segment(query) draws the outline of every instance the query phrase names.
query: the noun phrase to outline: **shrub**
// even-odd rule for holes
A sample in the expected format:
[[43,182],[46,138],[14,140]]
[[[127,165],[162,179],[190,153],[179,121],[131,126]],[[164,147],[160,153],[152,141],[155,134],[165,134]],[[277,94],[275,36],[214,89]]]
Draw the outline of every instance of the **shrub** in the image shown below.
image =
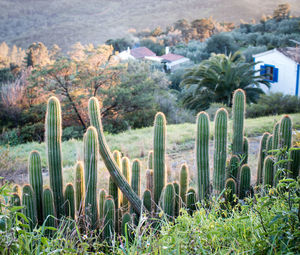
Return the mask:
[[256,104],[251,104],[251,105],[247,107],[246,117],[253,118],[262,116],[275,115],[286,113],[293,113],[300,112],[300,99],[295,96],[289,95],[285,95],[281,93],[272,93],[268,95],[262,95]]

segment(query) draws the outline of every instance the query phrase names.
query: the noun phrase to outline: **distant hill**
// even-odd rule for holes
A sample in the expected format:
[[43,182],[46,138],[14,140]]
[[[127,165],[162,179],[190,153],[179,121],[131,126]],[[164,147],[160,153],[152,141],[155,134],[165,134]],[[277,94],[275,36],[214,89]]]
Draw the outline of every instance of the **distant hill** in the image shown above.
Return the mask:
[[[152,29],[157,26],[161,26],[163,28],[179,19],[184,19],[192,20],[198,18],[203,18],[211,16],[218,21],[232,22],[239,23],[241,19],[248,21],[252,19],[258,20],[264,14],[272,14],[277,5],[284,2],[283,0],[207,0],[133,0],[129,1],[123,0],[86,0],[84,1],[76,0],[0,0],[0,42],[5,41],[10,45],[15,44],[24,48],[27,48],[29,44],[35,41],[40,41],[46,44],[47,47],[57,44],[65,50],[73,44],[79,41],[84,44],[91,43],[97,44],[102,43],[111,38],[119,38],[125,35],[130,28],[134,28],[138,30],[148,28]],[[300,7],[299,0],[289,0],[292,11],[292,15],[296,16],[300,15]]]

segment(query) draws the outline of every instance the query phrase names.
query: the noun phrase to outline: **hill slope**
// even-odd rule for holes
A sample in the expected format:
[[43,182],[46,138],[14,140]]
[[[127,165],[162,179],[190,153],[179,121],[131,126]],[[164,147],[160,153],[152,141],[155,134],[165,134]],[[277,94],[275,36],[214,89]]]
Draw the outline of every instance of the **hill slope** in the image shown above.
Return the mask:
[[[248,21],[254,18],[259,19],[263,13],[267,14],[271,14],[278,4],[282,3],[282,0],[232,0],[228,1],[216,0],[189,0],[185,1],[175,0],[134,0],[130,1],[120,0],[88,0],[84,1],[76,0],[54,0],[50,1],[40,0],[0,0],[0,42],[5,41],[11,45],[14,44],[25,48],[34,41],[42,41],[49,47],[55,43],[59,45],[62,49],[66,49],[75,42],[79,41],[84,44],[89,43],[99,44],[110,38],[118,38],[124,36],[130,27],[139,30],[146,28],[152,29],[157,26],[165,27],[179,19],[185,18],[191,20],[198,18],[213,16],[218,21],[238,22],[242,19]],[[289,0],[293,15],[300,15],[300,5],[296,3],[300,0]]]

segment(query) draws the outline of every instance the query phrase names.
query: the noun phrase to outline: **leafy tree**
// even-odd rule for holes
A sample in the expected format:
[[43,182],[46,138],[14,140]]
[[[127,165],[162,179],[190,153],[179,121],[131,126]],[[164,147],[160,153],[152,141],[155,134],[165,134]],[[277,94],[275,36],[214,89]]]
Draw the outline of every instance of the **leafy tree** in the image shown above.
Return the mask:
[[253,69],[253,66],[257,63],[246,63],[240,52],[236,52],[235,54],[227,56],[223,54],[213,54],[208,60],[204,60],[201,64],[187,71],[181,84],[184,88],[183,95],[183,102],[186,107],[197,111],[207,109],[212,102],[216,102],[223,103],[228,106],[232,106],[232,95],[233,91],[239,88],[243,89],[247,94],[247,98],[248,102],[256,102],[263,90],[260,88],[260,84],[269,85],[262,76],[255,74],[258,72]]
[[206,52],[210,53],[214,53],[219,54],[219,53],[226,54],[233,53],[237,51],[238,50],[238,46],[235,42],[235,41],[231,36],[226,34],[227,33],[222,33],[214,35],[207,40],[206,45]]
[[42,43],[40,42],[35,43],[31,44],[27,50],[26,55],[26,63],[27,67],[31,66],[33,67],[37,65],[42,66],[44,66],[50,63],[50,60],[47,47]]
[[277,8],[274,10],[273,14],[273,18],[277,20],[277,21],[281,21],[280,20],[289,18],[290,14],[290,8],[291,8],[289,3],[284,3],[286,4],[279,4]]

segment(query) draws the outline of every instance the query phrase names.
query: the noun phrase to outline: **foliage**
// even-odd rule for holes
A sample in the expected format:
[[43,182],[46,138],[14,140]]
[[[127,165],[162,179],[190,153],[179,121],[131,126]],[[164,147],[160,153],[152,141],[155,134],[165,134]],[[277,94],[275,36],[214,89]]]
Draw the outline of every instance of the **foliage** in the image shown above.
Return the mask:
[[226,55],[233,54],[238,50],[238,46],[234,40],[230,35],[229,33],[220,33],[210,37],[206,42],[206,47],[205,49],[207,53],[214,53],[219,54],[221,53]]
[[247,102],[256,102],[259,96],[263,91],[260,87],[260,83],[269,86],[262,76],[258,75],[257,71],[253,70],[253,66],[257,63],[246,63],[240,52],[228,56],[222,54],[212,55],[209,59],[204,61],[199,65],[187,71],[181,84],[184,87],[183,92],[183,104],[190,109],[197,111],[204,110],[208,108],[211,102],[218,102],[223,103],[228,106],[231,106],[232,102],[232,94],[235,89],[242,88],[247,94]]
[[290,95],[285,95],[281,93],[271,93],[267,95],[261,95],[256,104],[251,104],[247,107],[246,116],[251,118],[255,118],[261,116],[276,115],[286,113],[293,113],[300,112],[300,100],[298,97]]

